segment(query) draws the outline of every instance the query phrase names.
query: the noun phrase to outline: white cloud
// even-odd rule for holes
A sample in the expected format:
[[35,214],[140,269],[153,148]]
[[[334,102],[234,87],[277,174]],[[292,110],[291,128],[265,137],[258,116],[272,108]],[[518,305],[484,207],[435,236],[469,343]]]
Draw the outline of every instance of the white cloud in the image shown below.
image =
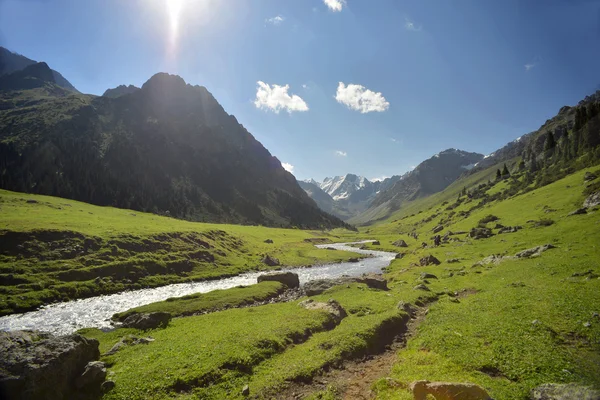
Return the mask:
[[398,140],[394,138],[390,138],[391,141],[395,143],[399,141]]
[[307,89],[308,87],[308,85],[306,84],[302,84],[302,88]]
[[281,24],[285,19],[282,15],[277,15],[277,16],[270,18],[266,19],[265,22],[276,26]]
[[282,167],[287,171],[291,173],[293,173],[294,169],[294,166],[289,163],[284,162],[280,164],[282,165]]
[[380,176],[382,177],[378,177],[370,179],[371,182],[379,182],[384,180],[390,177],[386,176]]
[[347,155],[347,153],[345,151],[337,150],[335,151],[335,155],[343,157],[346,157]]
[[524,65],[524,67],[527,72],[534,68],[537,65],[534,63],[528,63]]
[[340,103],[345,105],[351,109],[363,113],[374,112],[372,111],[383,112],[389,108],[389,104],[380,92],[374,92],[365,88],[364,86],[355,84],[348,84],[346,87],[343,82],[339,82],[335,98]]
[[308,111],[309,109],[307,105],[303,99],[297,95],[291,94],[293,95],[288,94],[289,85],[281,86],[275,84],[271,85],[258,80],[257,85],[257,91],[254,103],[257,108],[266,109],[279,113],[279,111],[283,109],[290,113],[296,111]]
[[338,12],[342,11],[343,6],[345,6],[346,2],[345,0],[323,0],[324,4],[332,11],[334,12]]
[[414,22],[407,18],[405,18],[405,24],[404,26],[406,30],[413,31],[420,31],[422,30],[422,26],[420,25],[416,25]]
[[411,167],[410,165],[410,170],[414,170],[416,167],[416,165],[412,165]]

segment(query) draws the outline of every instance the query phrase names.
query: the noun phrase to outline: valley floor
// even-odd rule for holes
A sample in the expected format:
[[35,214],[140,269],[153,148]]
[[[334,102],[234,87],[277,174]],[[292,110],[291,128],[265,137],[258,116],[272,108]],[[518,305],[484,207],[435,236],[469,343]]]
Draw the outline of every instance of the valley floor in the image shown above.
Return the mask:
[[[392,221],[385,221],[356,232],[338,230],[326,233],[283,229],[196,224],[122,210],[104,209],[61,199],[2,192],[0,227],[3,235],[59,228],[77,233],[83,249],[90,237],[100,246],[68,259],[68,252],[46,246],[37,236],[33,240],[45,260],[36,260],[23,249],[19,254],[7,254],[8,246],[2,247],[2,309],[8,313],[24,306],[20,298],[45,300],[39,293],[63,292],[56,286],[91,287],[97,274],[103,270],[116,291],[128,285],[164,284],[165,280],[196,279],[257,268],[268,269],[259,262],[266,252],[280,259],[283,264],[294,265],[346,259],[353,254],[314,249],[309,239],[324,237],[336,242],[368,237],[380,241],[367,247],[404,253],[385,270],[389,290],[377,290],[358,283],[338,286],[310,298],[317,302],[337,301],[348,314],[338,321],[330,313],[298,306],[305,298],[253,307],[234,308],[279,293],[281,286],[262,284],[150,305],[178,316],[166,328],[147,331],[120,328],[108,333],[89,328],[79,333],[99,339],[101,352],[115,386],[104,399],[281,398],[337,399],[370,396],[382,399],[413,399],[407,385],[416,380],[471,382],[483,386],[494,399],[527,399],[531,389],[545,383],[576,383],[600,388],[600,211],[592,208],[583,214],[567,215],[582,205],[585,169],[549,185],[516,196],[484,203],[474,199],[432,205]],[[132,342],[132,336],[153,338],[149,343],[124,346],[114,353],[109,351],[118,341]],[[191,260],[193,268],[169,273],[169,264],[178,260]],[[520,251],[549,243],[546,250],[532,256],[515,257]],[[442,236],[451,231],[440,246],[433,246],[433,229],[440,226]],[[492,234],[488,238],[469,237],[472,227]],[[192,259],[199,247],[215,259],[201,258]],[[123,265],[134,265],[125,278],[117,276]],[[64,277],[93,277],[61,283]],[[150,260],[162,267],[146,267],[141,274],[137,265],[154,265]],[[502,227],[518,227],[514,232],[500,233]],[[392,244],[402,238],[407,248]],[[165,232],[180,232],[174,238]]]

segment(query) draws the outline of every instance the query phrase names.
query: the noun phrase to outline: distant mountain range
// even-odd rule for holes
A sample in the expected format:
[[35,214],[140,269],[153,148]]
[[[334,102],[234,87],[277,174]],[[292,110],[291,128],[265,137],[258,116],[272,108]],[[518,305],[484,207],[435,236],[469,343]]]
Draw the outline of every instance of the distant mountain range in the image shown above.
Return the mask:
[[330,228],[348,225],[320,209],[299,186],[294,177],[233,116],[228,114],[205,87],[188,85],[181,77],[162,73],[154,75],[140,88],[121,86],[100,96],[85,95],[66,88],[56,78],[56,74],[44,63],[27,64],[22,56],[10,58],[12,72],[0,76],[0,188],[69,198],[96,204],[158,213],[198,221],[308,228]]
[[[32,60],[22,55],[10,51],[4,47],[0,47],[0,76],[10,74],[14,72],[23,70],[27,67],[37,63],[37,61]],[[59,86],[68,90],[77,92],[76,88],[58,72],[54,70],[49,70],[51,71],[54,83]]]
[[477,163],[484,159],[483,154],[471,153],[454,149],[448,149],[437,154],[420,164],[413,170],[401,176],[396,175],[381,181],[372,182],[363,177],[352,174],[330,178],[325,178],[323,182],[318,182],[314,180],[299,182],[301,186],[320,208],[345,220],[352,221],[354,217],[367,212],[371,209],[385,207],[389,209],[398,209],[403,202],[430,195],[444,189],[467,171],[475,167]]

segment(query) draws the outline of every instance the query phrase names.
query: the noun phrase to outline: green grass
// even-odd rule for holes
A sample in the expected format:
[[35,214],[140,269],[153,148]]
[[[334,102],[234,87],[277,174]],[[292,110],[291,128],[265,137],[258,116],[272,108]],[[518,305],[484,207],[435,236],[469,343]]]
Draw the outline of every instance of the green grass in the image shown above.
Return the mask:
[[168,312],[173,316],[185,316],[195,314],[211,312],[252,304],[274,298],[285,291],[286,286],[278,282],[262,282],[254,285],[237,287],[221,290],[216,290],[206,293],[197,293],[181,297],[171,298],[164,301],[149,304],[128,310],[117,314],[112,318],[118,321],[122,321],[130,315],[134,313]]
[[[326,232],[219,224],[197,223],[128,210],[95,206],[84,203],[48,196],[31,195],[0,190],[0,311],[0,315],[31,310],[48,303],[168,284],[226,277],[246,272],[274,269],[260,262],[266,253],[278,258],[283,266],[299,266],[344,261],[357,255],[353,253],[315,248],[308,240],[321,237],[338,242],[339,236]],[[274,243],[264,243],[269,238]]]

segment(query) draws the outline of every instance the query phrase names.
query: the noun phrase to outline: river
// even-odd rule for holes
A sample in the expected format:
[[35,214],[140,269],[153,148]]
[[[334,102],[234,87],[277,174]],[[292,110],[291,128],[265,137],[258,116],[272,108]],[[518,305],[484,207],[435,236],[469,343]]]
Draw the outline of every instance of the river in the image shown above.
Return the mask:
[[[21,314],[16,314],[0,317],[0,331],[21,330],[26,329],[46,331],[58,335],[70,334],[79,329],[86,327],[93,327],[101,329],[108,329],[112,327],[110,319],[115,313],[122,312],[132,308],[151,303],[165,300],[171,297],[178,297],[196,293],[204,293],[219,289],[225,289],[243,285],[250,285],[256,283],[257,277],[266,272],[255,272],[217,280],[175,284],[155,288],[127,291],[115,294],[99,296],[47,305],[38,310]],[[378,273],[394,259],[396,253],[367,250],[361,250],[349,245],[369,242],[370,241],[316,245],[320,248],[331,247],[340,250],[345,250],[372,256],[362,259],[358,262],[344,262],[311,267],[291,268],[284,268],[283,271],[290,271],[298,274],[301,285],[309,281],[317,279],[335,278],[343,275],[358,276],[364,273]]]

